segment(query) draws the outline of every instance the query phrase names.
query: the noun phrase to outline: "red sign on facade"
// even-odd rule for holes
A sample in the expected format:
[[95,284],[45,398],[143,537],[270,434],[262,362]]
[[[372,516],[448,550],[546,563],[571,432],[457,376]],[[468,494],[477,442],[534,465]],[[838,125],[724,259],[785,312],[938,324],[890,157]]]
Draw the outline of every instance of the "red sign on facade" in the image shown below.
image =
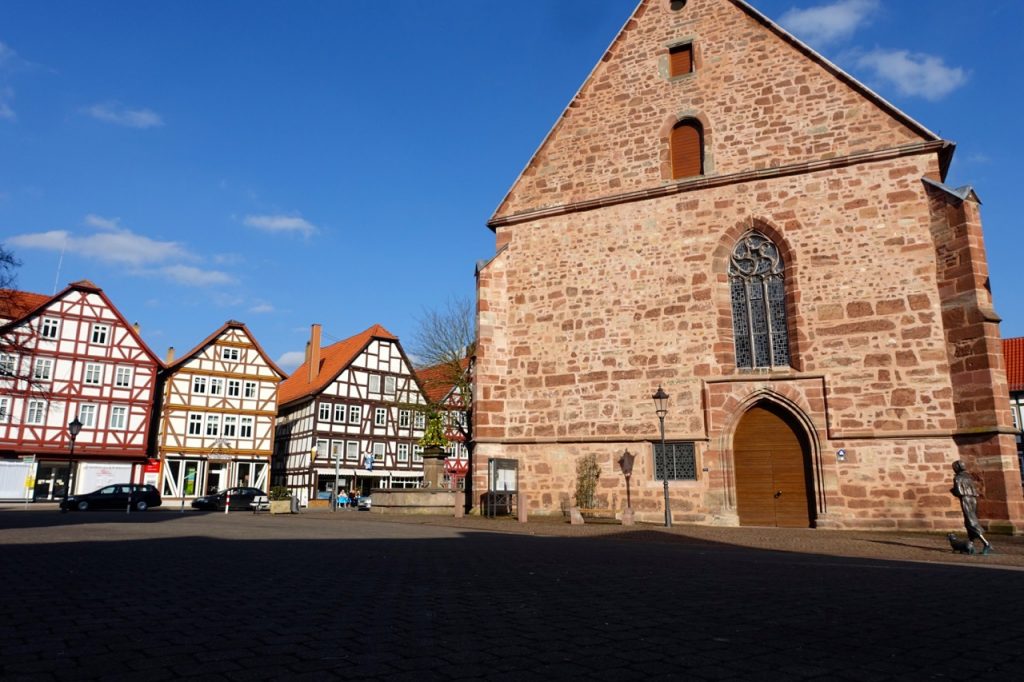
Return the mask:
[[144,473],[159,473],[160,464],[159,460],[155,459],[148,459],[144,467]]

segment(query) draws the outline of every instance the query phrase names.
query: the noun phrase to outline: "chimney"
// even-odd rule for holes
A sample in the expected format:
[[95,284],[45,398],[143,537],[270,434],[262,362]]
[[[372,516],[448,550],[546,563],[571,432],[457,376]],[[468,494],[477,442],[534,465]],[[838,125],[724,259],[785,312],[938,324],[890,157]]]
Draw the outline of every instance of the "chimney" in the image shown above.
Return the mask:
[[308,376],[307,381],[312,384],[319,372],[321,335],[321,324],[313,324],[311,327],[311,335],[309,343]]
[[175,353],[175,348],[171,345],[167,350],[165,361],[166,364],[170,364],[174,361]]
[[141,333],[141,327],[140,325],[137,321],[132,325],[134,330],[137,335]]

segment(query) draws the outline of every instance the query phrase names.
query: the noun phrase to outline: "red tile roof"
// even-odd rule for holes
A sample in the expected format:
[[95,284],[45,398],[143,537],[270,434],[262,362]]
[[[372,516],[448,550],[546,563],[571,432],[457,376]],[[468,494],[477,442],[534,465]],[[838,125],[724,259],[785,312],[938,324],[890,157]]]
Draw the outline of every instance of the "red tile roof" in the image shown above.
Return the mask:
[[[429,402],[434,403],[439,403],[445,398],[455,385],[451,365],[446,363],[415,370]],[[468,367],[470,358],[463,358],[459,363],[463,373]]]
[[1005,362],[1008,387],[1010,392],[1024,391],[1024,337],[1019,337],[1015,338],[1003,339],[1003,351]]
[[7,289],[0,289],[0,318],[17,319],[22,317],[52,298],[43,294]]
[[283,406],[289,403],[318,393],[328,386],[366,347],[374,337],[398,342],[398,338],[383,327],[377,324],[358,334],[321,349],[319,368],[311,383],[308,374],[308,360],[301,365],[286,379],[278,385],[278,405]]

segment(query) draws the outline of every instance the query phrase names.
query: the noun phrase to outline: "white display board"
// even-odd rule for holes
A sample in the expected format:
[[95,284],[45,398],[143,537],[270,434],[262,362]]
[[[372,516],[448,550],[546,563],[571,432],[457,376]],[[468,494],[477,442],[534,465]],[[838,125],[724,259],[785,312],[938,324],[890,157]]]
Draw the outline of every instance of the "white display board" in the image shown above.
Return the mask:
[[108,485],[116,483],[129,483],[132,471],[132,464],[96,463],[80,463],[78,473],[78,482],[75,486],[77,493],[88,493]]
[[27,479],[35,474],[35,462],[12,461],[10,462],[0,462],[0,500],[20,500],[30,499],[32,495],[32,488],[26,485]]

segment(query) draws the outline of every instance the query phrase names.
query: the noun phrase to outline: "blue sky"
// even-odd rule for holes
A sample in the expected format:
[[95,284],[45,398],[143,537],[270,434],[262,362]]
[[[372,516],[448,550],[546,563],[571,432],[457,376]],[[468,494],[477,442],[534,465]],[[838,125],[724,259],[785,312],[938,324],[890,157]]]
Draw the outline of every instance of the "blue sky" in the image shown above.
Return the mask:
[[[635,6],[634,0],[494,0],[295,2],[62,2],[10,0],[0,4],[0,240],[22,260],[17,286],[44,294],[82,277],[101,285],[160,357],[170,344],[183,353],[228,319],[246,321],[272,358],[294,368],[313,322],[322,323],[328,343],[378,323],[410,339],[424,310],[474,293],[474,263],[493,254],[493,235],[484,223]],[[1024,304],[1015,292],[1017,211],[1012,210],[1024,145],[1017,129],[1024,82],[1016,69],[1024,7],[1018,0],[955,1],[867,0],[754,0],[754,5],[927,127],[959,145],[948,183],[974,185],[980,195],[995,299],[1004,336],[1024,336]]]

